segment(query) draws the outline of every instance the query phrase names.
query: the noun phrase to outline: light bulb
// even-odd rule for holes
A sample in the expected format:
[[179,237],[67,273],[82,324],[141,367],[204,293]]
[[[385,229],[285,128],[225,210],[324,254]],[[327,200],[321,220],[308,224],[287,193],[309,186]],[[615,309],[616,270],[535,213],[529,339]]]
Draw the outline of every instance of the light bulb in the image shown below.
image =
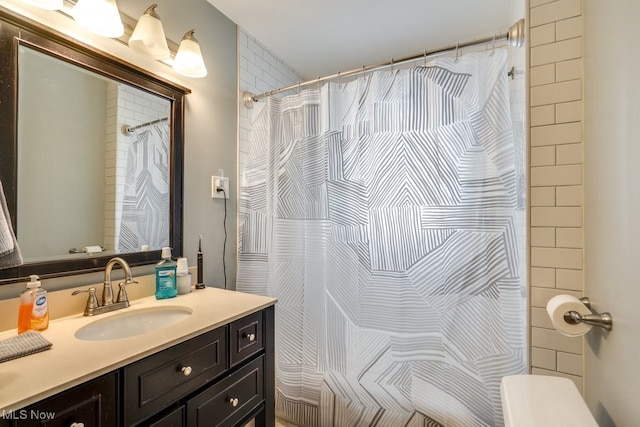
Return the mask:
[[160,18],[155,11],[157,4],[152,4],[144,13],[140,18],[128,42],[129,46],[133,49],[146,54],[157,60],[161,60],[169,58],[170,52],[168,48],[164,31]]
[[71,13],[75,20],[81,25],[93,33],[103,36],[113,38],[121,37],[124,33],[124,29],[117,5],[115,0],[78,0]]
[[194,36],[194,30],[190,30],[184,35],[177,52],[173,65],[173,69],[180,74],[188,77],[199,78],[207,75],[207,70],[203,60],[200,48]]

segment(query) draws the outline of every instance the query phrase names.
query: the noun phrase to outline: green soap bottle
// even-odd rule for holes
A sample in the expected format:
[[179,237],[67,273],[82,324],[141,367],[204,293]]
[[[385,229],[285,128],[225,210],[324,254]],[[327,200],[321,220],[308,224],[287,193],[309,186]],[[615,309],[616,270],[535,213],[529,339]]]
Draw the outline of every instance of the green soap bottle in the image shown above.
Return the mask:
[[171,259],[171,248],[165,246],[162,250],[162,260],[155,266],[156,284],[156,291],[155,295],[156,299],[164,299],[176,297],[177,293],[177,276],[176,272],[178,264]]

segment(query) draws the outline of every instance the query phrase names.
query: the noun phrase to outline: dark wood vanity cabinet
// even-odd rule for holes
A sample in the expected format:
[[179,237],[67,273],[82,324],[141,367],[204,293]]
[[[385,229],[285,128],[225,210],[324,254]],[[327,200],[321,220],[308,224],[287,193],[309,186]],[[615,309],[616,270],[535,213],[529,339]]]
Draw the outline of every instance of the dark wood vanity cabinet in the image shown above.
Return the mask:
[[123,415],[124,425],[135,425],[155,414],[160,412],[185,396],[214,380],[227,370],[226,355],[226,343],[227,327],[223,326],[153,355],[127,366],[122,369],[123,396]]
[[275,421],[274,392],[273,307],[269,307],[122,368],[124,412],[122,416],[126,426],[137,425],[159,427],[171,426],[208,427],[242,425],[254,417],[258,426],[273,426]]
[[15,427],[90,427],[116,427],[120,425],[117,418],[118,372],[113,372],[66,391],[38,403],[14,412],[10,417]]
[[190,427],[241,426],[253,418],[257,427],[273,427],[275,423],[274,333],[274,310],[271,306],[132,363],[104,376],[68,390],[24,409],[56,414],[56,419],[44,424],[41,420],[0,420],[0,427],[45,426],[72,426],[76,423],[83,423],[85,427],[131,426],[168,427]]

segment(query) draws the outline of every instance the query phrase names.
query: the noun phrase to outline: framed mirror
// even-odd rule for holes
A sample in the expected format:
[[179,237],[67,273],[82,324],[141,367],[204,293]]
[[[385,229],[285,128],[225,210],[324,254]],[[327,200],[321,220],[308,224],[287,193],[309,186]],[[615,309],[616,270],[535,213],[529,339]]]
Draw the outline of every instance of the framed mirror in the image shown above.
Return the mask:
[[149,74],[145,71],[0,8],[0,132],[0,176],[13,226],[24,261],[22,266],[0,270],[0,284],[22,280],[30,274],[37,274],[43,278],[101,270],[112,256],[120,256],[133,266],[158,262],[162,246],[171,246],[174,257],[182,255],[182,211],[184,115],[184,97],[189,90]]

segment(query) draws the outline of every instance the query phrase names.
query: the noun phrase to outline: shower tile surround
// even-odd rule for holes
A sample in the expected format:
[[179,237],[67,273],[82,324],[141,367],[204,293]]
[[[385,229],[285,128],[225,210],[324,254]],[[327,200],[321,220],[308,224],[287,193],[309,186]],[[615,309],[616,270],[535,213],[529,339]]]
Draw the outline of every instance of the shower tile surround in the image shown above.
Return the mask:
[[530,98],[530,268],[531,373],[551,375],[569,378],[575,382],[579,390],[583,390],[584,359],[583,355],[584,341],[583,337],[571,338],[559,334],[552,326],[545,309],[548,300],[557,294],[569,294],[581,297],[584,288],[583,265],[583,145],[582,122],[583,118],[582,89],[582,41],[583,29],[581,0],[530,0],[529,24],[530,72],[529,78]]
[[[530,364],[532,373],[567,377],[575,382],[579,389],[583,390],[583,338],[564,337],[554,330],[545,309],[547,301],[555,295],[567,293],[582,296],[584,284],[583,273],[583,226],[582,219],[583,199],[582,176],[583,159],[582,136],[582,9],[580,0],[531,0],[528,31],[530,55],[529,73],[530,179],[529,185],[530,225],[530,333],[531,341]],[[293,84],[303,79],[249,35],[239,28],[238,47],[240,66],[239,90],[257,93]],[[240,104],[239,154],[241,163],[250,122],[250,110]]]

